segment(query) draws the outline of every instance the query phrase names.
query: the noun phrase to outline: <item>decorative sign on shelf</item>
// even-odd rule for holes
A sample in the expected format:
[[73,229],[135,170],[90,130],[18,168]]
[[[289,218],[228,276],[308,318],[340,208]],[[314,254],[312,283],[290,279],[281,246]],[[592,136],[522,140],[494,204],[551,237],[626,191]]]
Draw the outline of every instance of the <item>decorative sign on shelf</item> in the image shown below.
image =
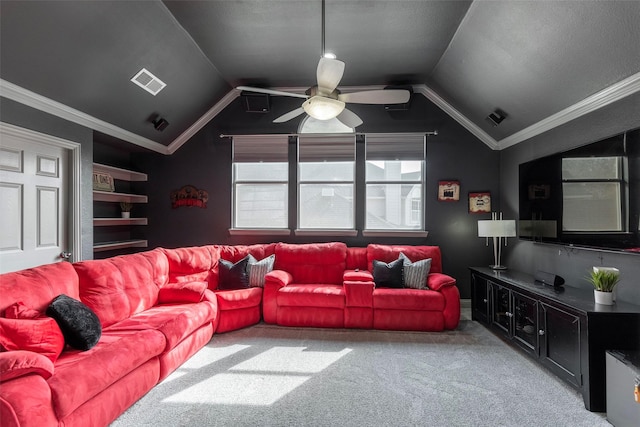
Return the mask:
[[206,208],[208,200],[208,192],[204,190],[200,190],[191,185],[186,185],[178,190],[171,192],[170,196],[172,208],[185,207],[193,207]]
[[469,213],[491,213],[491,197],[490,192],[469,192]]
[[113,177],[107,173],[93,172],[93,190],[100,191],[115,192],[115,187]]
[[438,201],[459,201],[460,191],[460,182],[452,180],[453,181],[439,181],[438,186]]

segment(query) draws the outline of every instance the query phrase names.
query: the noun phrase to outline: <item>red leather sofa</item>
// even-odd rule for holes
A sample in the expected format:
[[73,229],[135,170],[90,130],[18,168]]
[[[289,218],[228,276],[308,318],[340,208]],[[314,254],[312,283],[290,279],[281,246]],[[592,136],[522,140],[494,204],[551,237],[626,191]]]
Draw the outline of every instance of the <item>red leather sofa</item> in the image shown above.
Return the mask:
[[[2,426],[103,426],[108,424],[207,343],[215,333],[234,330],[263,321],[285,326],[335,327],[436,331],[457,328],[460,315],[460,301],[455,279],[442,273],[440,250],[434,246],[400,246],[370,245],[365,248],[349,248],[341,242],[301,245],[277,243],[242,246],[217,245],[172,249],[156,249],[141,253],[73,264],[57,263],[0,275],[0,317],[18,303],[43,314],[56,295],[64,294],[83,303],[96,314],[103,332],[96,346],[86,351],[66,348],[53,358],[40,353],[39,346],[50,341],[49,331],[37,330],[33,318],[15,321],[0,318],[0,344],[4,342],[7,322],[19,323],[21,333],[34,342],[24,348],[0,348],[0,418]],[[431,257],[431,269],[427,279],[428,290],[376,288],[371,272],[374,260],[392,262],[401,252],[413,261]],[[264,286],[226,290],[219,271],[222,260],[236,263],[249,255],[259,261],[275,254],[275,268],[264,276]]]

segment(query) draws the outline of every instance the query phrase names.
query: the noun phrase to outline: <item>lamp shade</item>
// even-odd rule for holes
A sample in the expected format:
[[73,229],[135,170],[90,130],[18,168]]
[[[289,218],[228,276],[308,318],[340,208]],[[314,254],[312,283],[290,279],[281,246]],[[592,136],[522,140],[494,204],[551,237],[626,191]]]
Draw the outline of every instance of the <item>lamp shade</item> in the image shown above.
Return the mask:
[[305,112],[310,116],[318,120],[328,120],[336,117],[345,109],[345,103],[336,99],[329,98],[321,96],[313,96],[305,101],[302,106]]
[[479,220],[478,223],[478,237],[516,237],[516,225],[515,220]]

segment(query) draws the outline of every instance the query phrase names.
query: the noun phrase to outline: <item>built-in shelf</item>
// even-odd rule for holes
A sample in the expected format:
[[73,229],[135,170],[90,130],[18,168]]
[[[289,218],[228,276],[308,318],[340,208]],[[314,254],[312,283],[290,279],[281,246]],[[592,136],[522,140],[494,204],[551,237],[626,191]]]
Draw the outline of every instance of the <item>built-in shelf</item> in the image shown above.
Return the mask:
[[126,241],[106,242],[94,244],[93,248],[95,253],[96,252],[108,251],[112,250],[128,248],[147,248],[148,244],[147,240],[128,240]]
[[147,225],[147,218],[94,218],[93,223],[94,226],[109,226],[132,225]]
[[140,195],[124,193],[120,193],[101,191],[93,190],[93,197],[94,201],[111,202],[119,202],[142,203],[147,203],[148,199],[146,195]]
[[147,181],[148,179],[147,174],[142,173],[140,172],[132,171],[102,164],[94,163],[93,166],[93,172],[106,173],[110,175],[115,179],[127,181]]

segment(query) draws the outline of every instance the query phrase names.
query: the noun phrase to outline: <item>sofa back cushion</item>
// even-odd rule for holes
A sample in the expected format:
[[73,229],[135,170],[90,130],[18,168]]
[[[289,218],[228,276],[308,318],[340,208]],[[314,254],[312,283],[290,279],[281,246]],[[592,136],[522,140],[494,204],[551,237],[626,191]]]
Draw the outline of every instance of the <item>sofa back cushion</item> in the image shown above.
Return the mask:
[[274,242],[267,244],[243,245],[217,245],[208,247],[212,255],[212,266],[210,278],[210,289],[214,290],[218,289],[220,275],[219,270],[219,260],[222,259],[230,262],[234,264],[250,254],[258,261],[260,261],[269,256],[274,254],[276,245]]
[[211,273],[212,263],[212,255],[210,249],[206,246],[201,246],[197,247],[190,247],[174,249],[162,249],[168,260],[169,272],[169,283],[186,282],[209,282]]
[[89,308],[95,312],[104,327],[108,326],[141,312],[155,305],[157,301],[159,288],[168,282],[169,267],[167,258],[161,249],[157,249],[150,251],[128,255],[119,256],[102,260],[84,261],[73,264],[79,277],[80,298]]
[[58,262],[20,271],[2,274],[0,278],[0,317],[7,308],[17,302],[22,302],[28,307],[43,313],[54,298],[62,293],[79,300],[78,277],[72,265],[67,262]]
[[379,260],[388,263],[397,259],[402,251],[412,262],[424,259],[432,258],[430,273],[442,273],[441,253],[439,246],[422,246],[400,245],[391,245],[369,244],[367,248],[368,271],[373,271],[373,260]]
[[355,269],[363,270],[367,270],[367,247],[347,247],[346,270],[357,270]]
[[342,284],[343,274],[346,268],[347,248],[345,244],[340,242],[332,242],[330,243],[295,244],[278,243],[275,249],[275,265],[274,269],[287,271],[292,275],[294,284]]

